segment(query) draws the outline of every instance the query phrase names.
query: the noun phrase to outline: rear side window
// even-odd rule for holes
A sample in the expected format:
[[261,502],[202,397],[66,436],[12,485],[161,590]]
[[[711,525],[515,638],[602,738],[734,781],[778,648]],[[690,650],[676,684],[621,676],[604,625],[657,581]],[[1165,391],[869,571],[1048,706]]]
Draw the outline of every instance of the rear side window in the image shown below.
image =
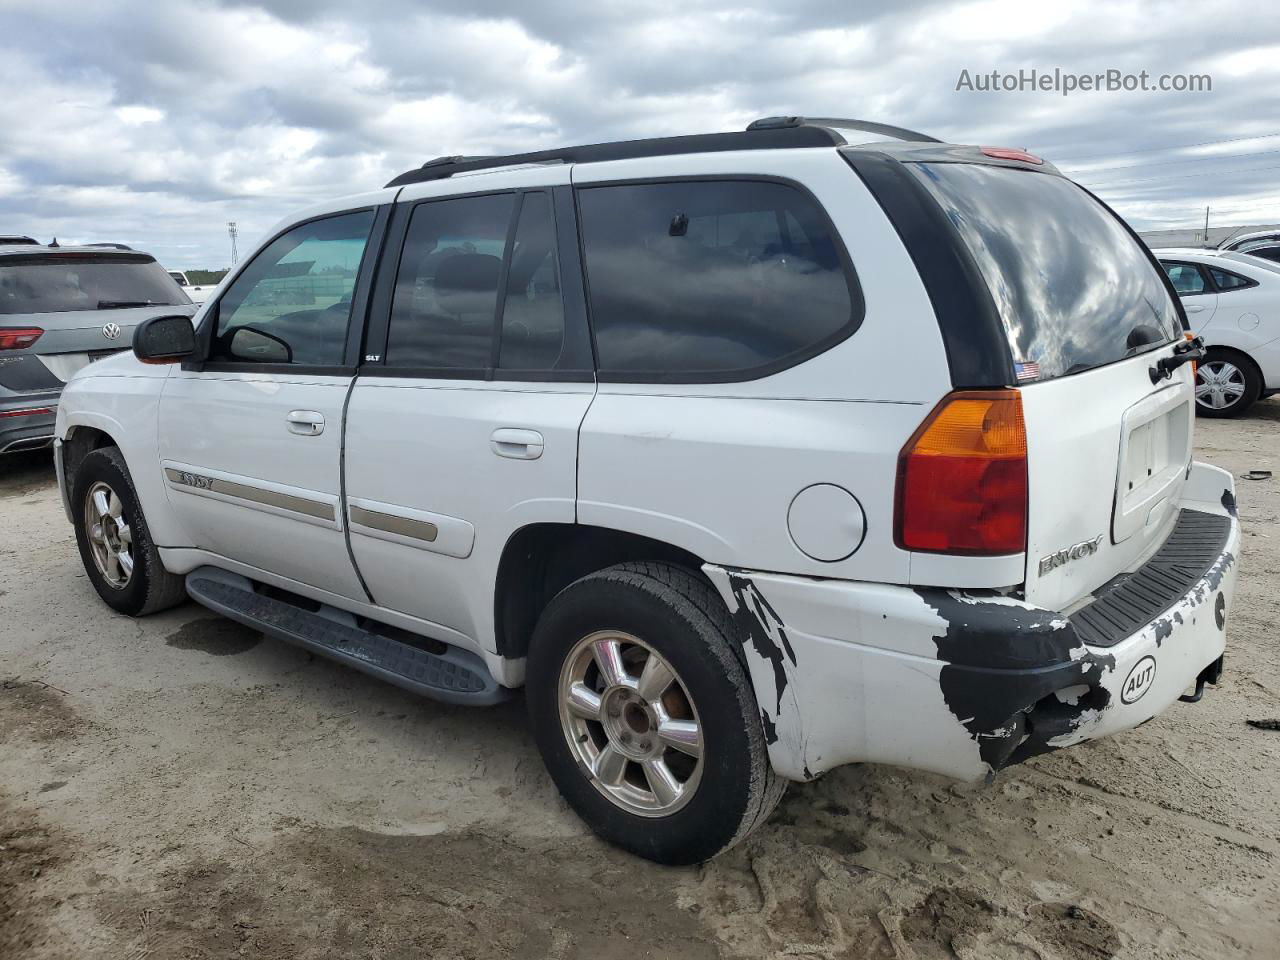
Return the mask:
[[1239,289],[1255,285],[1253,281],[1234,273],[1215,267],[1208,267],[1209,271],[1218,289],[1223,292]]
[[822,209],[812,197],[794,186],[772,181],[695,181],[589,186],[578,191],[585,264],[601,379],[620,381],[723,381],[758,377],[809,358],[851,334],[862,317],[862,299],[846,253]]
[[1187,263],[1166,262],[1162,264],[1176,292],[1180,295],[1194,295],[1206,292],[1206,284],[1202,273],[1196,265]]
[[909,165],[936,198],[970,250],[989,289],[1005,328],[1019,381],[1050,379],[1098,367],[1156,348],[1182,335],[1177,309],[1147,253],[1116,217],[1079,187],[1064,178],[1017,169],[965,163],[922,163]]
[[144,255],[59,254],[0,258],[0,314],[51,313],[159,305],[183,305],[191,303],[164,269],[150,257]]

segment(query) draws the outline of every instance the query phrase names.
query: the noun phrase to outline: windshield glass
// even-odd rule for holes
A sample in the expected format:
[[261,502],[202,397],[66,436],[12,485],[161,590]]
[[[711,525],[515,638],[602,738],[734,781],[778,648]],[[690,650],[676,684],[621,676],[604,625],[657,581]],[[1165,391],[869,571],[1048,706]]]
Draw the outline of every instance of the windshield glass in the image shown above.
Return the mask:
[[1087,370],[1157,348],[1183,335],[1177,310],[1155,266],[1140,245],[1105,207],[1067,179],[1018,169],[966,163],[923,163],[910,165],[940,203],[968,246],[989,288],[1006,331],[1019,381],[1043,380]]
[[0,315],[47,313],[157,305],[184,305],[191,302],[164,269],[150,257],[138,255],[64,254],[53,256],[0,258]]

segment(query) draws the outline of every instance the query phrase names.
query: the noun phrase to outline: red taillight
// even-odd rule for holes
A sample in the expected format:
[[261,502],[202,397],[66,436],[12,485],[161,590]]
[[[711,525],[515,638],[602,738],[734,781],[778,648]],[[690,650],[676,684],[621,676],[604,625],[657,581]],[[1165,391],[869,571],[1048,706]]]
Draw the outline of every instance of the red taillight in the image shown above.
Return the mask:
[[990,147],[981,147],[980,149],[983,154],[992,158],[1019,161],[1039,165],[1044,163],[1043,159],[1024,150],[1016,148]]
[[24,349],[34,344],[44,332],[42,328],[32,327],[0,327],[0,350]]
[[1027,475],[1026,435],[1019,390],[961,391],[945,397],[906,444],[899,456],[894,536],[898,546],[906,550],[974,555],[997,555],[1024,552],[1026,543]]
[[[1198,369],[1198,364],[1195,360],[1191,361],[1192,379],[1194,383],[1196,378]],[[1190,331],[1184,331],[1184,336],[1187,341],[1195,341],[1196,335]]]

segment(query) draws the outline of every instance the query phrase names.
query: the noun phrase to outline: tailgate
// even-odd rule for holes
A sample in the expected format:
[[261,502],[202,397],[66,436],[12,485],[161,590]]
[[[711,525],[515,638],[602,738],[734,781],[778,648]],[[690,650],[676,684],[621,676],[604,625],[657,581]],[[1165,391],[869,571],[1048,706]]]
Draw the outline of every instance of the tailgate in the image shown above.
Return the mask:
[[1135,568],[1167,538],[1176,519],[1176,508],[1191,460],[1194,394],[1190,363],[1178,368],[1171,378],[1152,385],[1149,371],[1157,358],[1173,352],[1170,347],[1071,376],[1026,385],[1022,390],[1028,447],[1028,502],[1026,600],[1058,611],[1072,606],[1118,574]]

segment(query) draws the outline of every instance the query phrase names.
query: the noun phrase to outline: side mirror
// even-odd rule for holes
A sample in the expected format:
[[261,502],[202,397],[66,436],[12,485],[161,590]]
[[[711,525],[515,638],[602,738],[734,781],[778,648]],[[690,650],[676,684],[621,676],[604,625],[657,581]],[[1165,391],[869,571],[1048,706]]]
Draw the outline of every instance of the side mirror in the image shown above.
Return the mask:
[[292,350],[288,343],[278,337],[252,327],[241,327],[236,329],[231,338],[229,346],[231,355],[236,359],[264,363],[292,363]]
[[136,326],[133,337],[133,351],[136,357],[144,363],[163,364],[178,362],[192,357],[196,350],[196,336],[190,318],[184,315],[151,317]]

